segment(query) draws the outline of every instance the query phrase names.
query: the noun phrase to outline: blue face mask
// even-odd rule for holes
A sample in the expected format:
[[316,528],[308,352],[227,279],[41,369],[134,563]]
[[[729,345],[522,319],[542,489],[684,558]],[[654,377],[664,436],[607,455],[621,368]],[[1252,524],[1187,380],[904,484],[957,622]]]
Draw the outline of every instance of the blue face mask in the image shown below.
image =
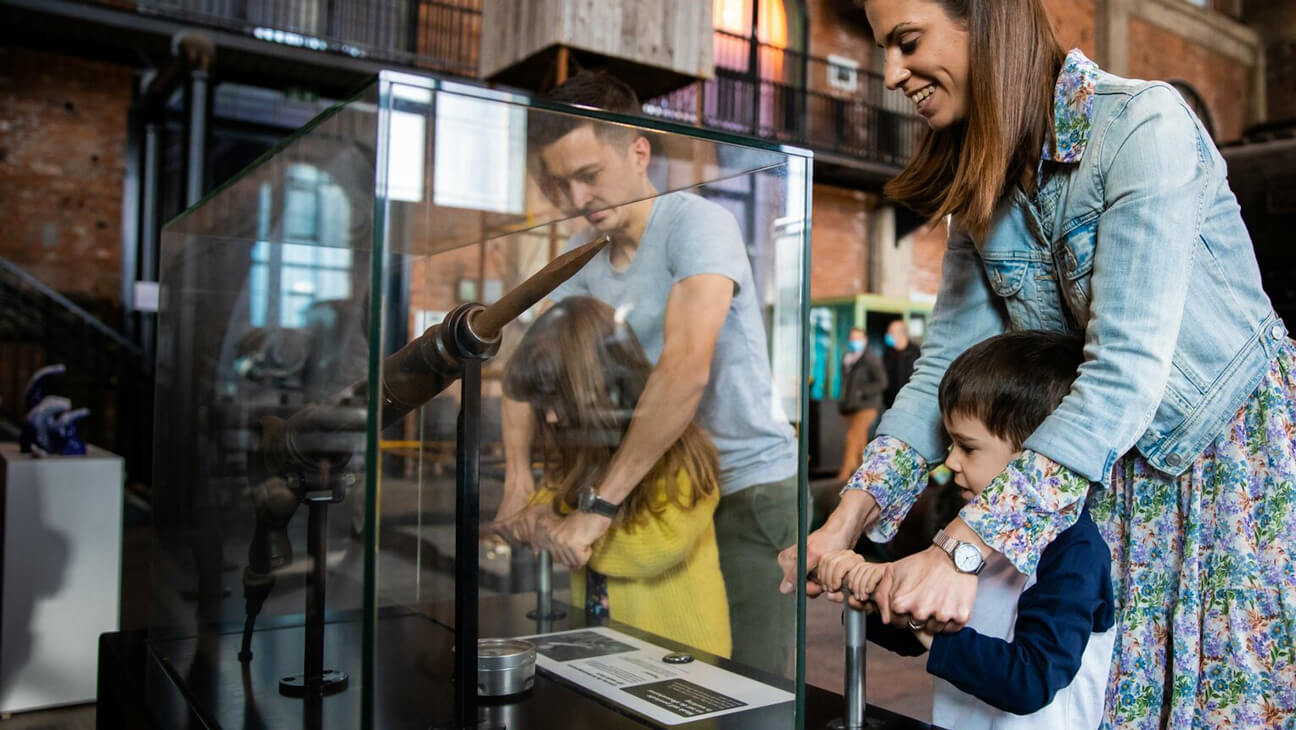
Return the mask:
[[856,352],[861,352],[865,350],[866,345],[866,341],[860,340],[853,340],[849,341],[849,351]]
[[893,348],[897,346],[893,335],[888,332],[884,337],[884,341],[886,345]]

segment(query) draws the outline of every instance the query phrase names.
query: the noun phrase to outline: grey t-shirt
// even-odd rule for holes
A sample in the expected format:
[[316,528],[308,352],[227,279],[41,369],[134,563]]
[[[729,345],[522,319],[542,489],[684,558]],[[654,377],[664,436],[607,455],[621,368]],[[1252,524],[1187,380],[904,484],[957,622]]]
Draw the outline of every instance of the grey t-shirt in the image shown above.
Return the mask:
[[[670,193],[656,200],[635,256],[624,272],[614,270],[606,248],[550,296],[555,301],[571,296],[592,296],[623,312],[652,363],[656,364],[663,348],[665,310],[671,286],[688,277],[704,274],[721,274],[736,283],[734,296],[717,340],[709,380],[694,420],[712,436],[719,453],[722,494],[728,495],[754,485],[779,481],[797,473],[797,451],[794,433],[774,393],[766,336],[758,306],[750,263],[736,221],[726,209],[691,193]],[[585,243],[585,235],[577,235],[569,244],[569,248]]]

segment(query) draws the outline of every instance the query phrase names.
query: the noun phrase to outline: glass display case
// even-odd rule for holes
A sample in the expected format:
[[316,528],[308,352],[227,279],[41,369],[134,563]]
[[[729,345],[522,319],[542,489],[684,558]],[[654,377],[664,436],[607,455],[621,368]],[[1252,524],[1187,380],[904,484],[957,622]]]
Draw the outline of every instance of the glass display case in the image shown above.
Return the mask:
[[[805,722],[803,595],[779,595],[775,553],[806,538],[804,418],[811,158],[805,151],[423,77],[384,72],[353,98],[331,109],[165,228],[160,259],[149,701],[162,726],[386,728],[488,725],[500,727],[803,727]],[[516,644],[465,640],[530,638],[536,675],[457,682],[469,660],[506,668]]]

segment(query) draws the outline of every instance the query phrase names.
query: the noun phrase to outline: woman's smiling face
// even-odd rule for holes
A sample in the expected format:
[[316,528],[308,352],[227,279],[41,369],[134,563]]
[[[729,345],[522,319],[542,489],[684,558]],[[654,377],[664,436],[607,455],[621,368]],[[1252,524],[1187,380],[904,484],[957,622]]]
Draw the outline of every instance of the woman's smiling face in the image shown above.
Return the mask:
[[969,105],[969,38],[965,23],[949,17],[938,0],[866,0],[865,9],[879,46],[885,50],[885,82],[889,89],[900,89],[915,103],[917,113],[924,117],[933,130],[942,130],[967,118]]

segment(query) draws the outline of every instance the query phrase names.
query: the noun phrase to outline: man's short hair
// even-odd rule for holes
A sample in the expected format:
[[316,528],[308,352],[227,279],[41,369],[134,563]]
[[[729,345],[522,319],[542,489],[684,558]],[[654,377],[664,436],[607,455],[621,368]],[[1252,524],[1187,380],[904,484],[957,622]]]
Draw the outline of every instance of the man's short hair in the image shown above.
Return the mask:
[[[642,114],[642,107],[634,90],[626,83],[604,71],[581,70],[543,96],[548,99],[569,104],[590,107],[614,113],[631,115]],[[528,114],[528,138],[532,151],[538,151],[552,144],[582,125],[592,124],[597,135],[605,139],[614,138],[620,141],[628,141],[636,132],[618,125],[541,110],[534,110]]]
[[956,414],[979,419],[990,433],[1020,449],[1023,443],[1058,406],[1069,392],[1084,359],[1082,337],[1034,330],[999,335],[972,346],[950,364],[940,384],[939,403],[942,415],[947,418]]

